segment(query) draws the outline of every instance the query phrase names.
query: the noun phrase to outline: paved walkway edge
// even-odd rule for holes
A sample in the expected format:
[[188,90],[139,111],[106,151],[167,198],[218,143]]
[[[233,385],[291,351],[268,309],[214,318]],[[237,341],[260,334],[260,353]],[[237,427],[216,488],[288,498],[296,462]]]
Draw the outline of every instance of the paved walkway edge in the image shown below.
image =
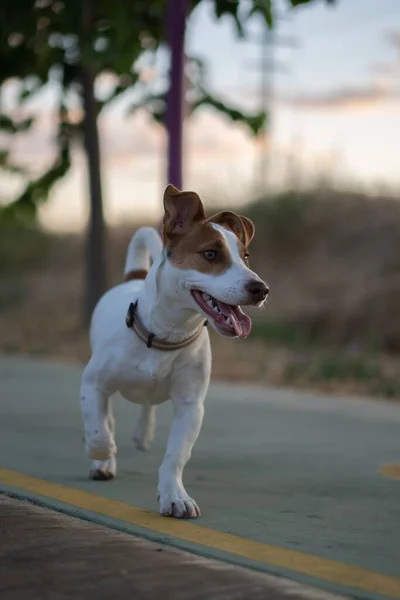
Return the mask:
[[[56,593],[62,598],[68,598],[73,591],[75,597],[96,598],[99,594],[103,598],[114,597],[115,593],[121,598],[133,595],[145,598],[171,597],[198,600],[211,596],[217,600],[246,600],[249,596],[257,600],[346,600],[346,598],[282,578],[231,565],[183,551],[166,547],[131,534],[117,532],[103,524],[99,526],[88,519],[79,525],[80,519],[59,512],[9,494],[0,493],[0,508],[4,515],[2,542],[0,546],[1,567],[0,590],[3,598],[23,598],[29,588],[33,598]],[[28,566],[21,576],[20,565],[25,556]],[[99,564],[103,565],[99,574]]]
[[[298,571],[292,572],[286,569],[264,564],[259,564],[246,558],[233,555],[229,553],[205,546],[199,546],[181,539],[111,517],[107,515],[96,513],[50,497],[41,495],[19,487],[0,483],[0,494],[5,494],[15,499],[28,501],[34,505],[73,517],[123,533],[138,537],[145,540],[165,545],[197,556],[248,569],[256,573],[262,573],[301,587],[320,593],[321,600],[327,598],[350,597],[359,600],[369,599],[400,598],[400,588],[396,592],[381,594],[375,592],[371,593],[359,588],[351,588],[349,593],[349,586],[337,584],[332,584],[328,581],[304,574]],[[318,600],[320,596],[314,596]]]

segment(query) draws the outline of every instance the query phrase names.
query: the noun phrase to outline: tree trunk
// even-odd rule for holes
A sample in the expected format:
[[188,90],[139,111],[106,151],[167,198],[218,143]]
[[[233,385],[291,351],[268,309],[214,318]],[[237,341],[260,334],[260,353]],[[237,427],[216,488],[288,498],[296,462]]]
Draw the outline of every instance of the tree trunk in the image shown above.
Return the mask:
[[89,176],[90,208],[88,228],[86,242],[86,263],[85,292],[83,311],[83,318],[85,326],[89,325],[92,312],[97,302],[106,289],[105,232],[101,180],[100,150],[97,123],[97,115],[94,91],[94,77],[91,71],[86,67],[82,67],[81,81],[83,90],[84,120],[84,142]]
[[170,78],[170,84],[167,101],[167,105],[166,124],[168,136],[168,183],[175,185],[178,189],[182,189],[183,124],[184,116],[183,112],[184,100],[184,52],[186,9],[186,0],[169,0],[168,4],[167,23],[167,29],[168,43],[171,55]]

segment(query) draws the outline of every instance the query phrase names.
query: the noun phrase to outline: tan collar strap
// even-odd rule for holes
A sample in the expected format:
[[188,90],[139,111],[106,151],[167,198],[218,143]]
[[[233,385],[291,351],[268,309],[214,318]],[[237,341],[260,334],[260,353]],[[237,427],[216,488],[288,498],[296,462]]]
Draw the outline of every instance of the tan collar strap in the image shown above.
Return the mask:
[[137,301],[129,305],[128,311],[126,317],[126,324],[128,328],[132,328],[141,341],[146,344],[147,348],[152,348],[163,351],[170,351],[182,349],[195,341],[200,335],[203,329],[203,327],[207,325],[207,321],[206,321],[186,339],[176,342],[170,342],[161,339],[157,339],[155,335],[147,330],[143,325],[140,320],[137,313]]

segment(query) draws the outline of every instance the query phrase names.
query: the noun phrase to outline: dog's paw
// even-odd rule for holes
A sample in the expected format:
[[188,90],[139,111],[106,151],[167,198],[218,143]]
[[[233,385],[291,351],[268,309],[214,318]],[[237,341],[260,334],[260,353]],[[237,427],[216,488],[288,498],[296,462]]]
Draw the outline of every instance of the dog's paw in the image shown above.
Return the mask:
[[108,481],[114,478],[116,474],[116,461],[115,457],[113,457],[106,461],[93,460],[89,474],[89,478],[96,481]]
[[136,448],[141,451],[147,451],[150,449],[151,445],[151,440],[137,436],[133,435],[133,437],[132,438]]
[[201,513],[197,503],[184,492],[177,492],[170,494],[159,494],[158,501],[159,499],[159,512],[161,516],[178,518],[183,519],[193,519],[201,516]]
[[137,449],[143,451],[148,451],[150,448],[154,438],[154,425],[150,424],[149,422],[143,423],[143,420],[139,418],[135,425],[132,435],[132,439]]
[[116,454],[117,449],[114,441],[109,435],[105,434],[101,435],[96,433],[86,440],[86,447],[87,453],[89,458],[100,461],[106,461],[111,458]]

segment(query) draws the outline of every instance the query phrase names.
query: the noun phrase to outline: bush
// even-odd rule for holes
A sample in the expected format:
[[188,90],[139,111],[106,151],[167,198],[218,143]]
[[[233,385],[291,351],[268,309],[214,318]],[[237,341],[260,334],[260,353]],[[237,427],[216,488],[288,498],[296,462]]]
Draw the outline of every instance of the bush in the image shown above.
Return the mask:
[[37,226],[27,226],[8,222],[6,223],[0,223],[0,274],[15,274],[26,270],[39,263],[46,255],[49,249],[51,237]]
[[246,214],[273,240],[282,240],[286,241],[294,237],[306,224],[308,215],[311,207],[314,201],[314,197],[312,193],[305,193],[290,191],[285,193],[268,198],[263,198],[256,201],[248,207]]

